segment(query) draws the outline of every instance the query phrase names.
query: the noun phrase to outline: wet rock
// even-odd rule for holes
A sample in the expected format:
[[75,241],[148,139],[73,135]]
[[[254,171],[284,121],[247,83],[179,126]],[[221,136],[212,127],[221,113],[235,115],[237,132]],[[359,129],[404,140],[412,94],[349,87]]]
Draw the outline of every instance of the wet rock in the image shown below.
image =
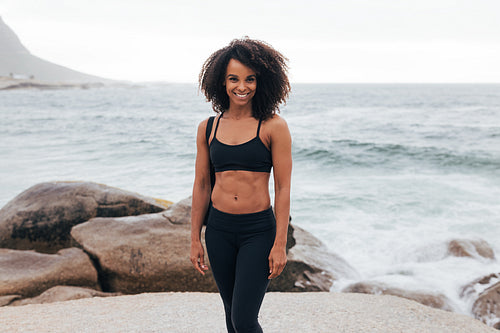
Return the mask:
[[453,239],[448,244],[448,254],[453,256],[460,257],[483,258],[491,259],[495,259],[495,255],[493,250],[489,244],[485,241],[480,239],[479,240],[457,239]]
[[483,291],[474,303],[472,308],[472,312],[476,318],[482,321],[488,325],[496,328],[500,328],[500,282],[497,282]]
[[55,253],[60,249],[70,247],[70,231],[73,226],[86,221],[94,217],[110,217],[135,215],[159,212],[165,210],[168,206],[168,202],[162,200],[146,197],[139,194],[100,184],[89,182],[48,182],[35,185],[20,194],[4,206],[0,211],[0,247],[15,249],[33,249],[40,252]]
[[329,251],[323,243],[308,232],[301,228],[289,223],[288,231],[287,248],[287,264],[281,275],[271,281],[268,290],[271,291],[295,292],[318,291],[329,291],[333,284],[339,277],[354,278],[359,274],[344,259]]
[[81,249],[73,248],[60,250],[57,254],[44,254],[31,251],[26,251],[6,249],[0,249],[0,296],[14,295],[18,295],[22,297],[30,297],[38,295],[44,291],[54,286],[63,285],[83,286],[95,289],[99,289],[97,277],[97,272],[88,256]]
[[115,218],[94,218],[73,228],[71,234],[76,242],[93,258],[99,271],[99,277],[104,291],[120,292],[131,294],[146,292],[173,291],[217,291],[216,286],[210,271],[204,277],[195,271],[189,259],[190,251],[190,224],[174,224],[161,213],[134,216]]
[[38,304],[72,300],[85,298],[117,296],[121,295],[121,293],[109,293],[103,292],[96,290],[87,288],[68,286],[56,286],[47,290],[38,296],[33,298],[21,299],[16,299],[12,301],[9,305],[13,306],[17,306],[31,304]]
[[461,289],[460,293],[460,297],[465,297],[472,298],[476,299],[483,291],[497,282],[500,282],[500,273],[492,273],[492,274],[479,278],[467,284]]
[[472,312],[476,319],[478,319],[490,326],[500,329],[500,273],[495,273],[479,278],[469,283],[463,287],[460,293],[460,296],[470,299],[473,303]]
[[351,293],[359,293],[381,295],[389,295],[396,296],[412,300],[427,306],[448,311],[453,311],[450,300],[444,295],[425,292],[405,290],[387,286],[381,283],[375,282],[359,282],[348,286],[342,290],[342,292]]

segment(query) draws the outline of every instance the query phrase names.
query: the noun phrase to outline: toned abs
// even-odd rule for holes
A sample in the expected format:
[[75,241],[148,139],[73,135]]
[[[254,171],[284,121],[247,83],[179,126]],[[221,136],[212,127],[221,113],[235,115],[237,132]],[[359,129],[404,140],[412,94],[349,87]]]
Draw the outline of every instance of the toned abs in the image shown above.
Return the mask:
[[215,208],[228,213],[235,214],[241,214],[252,213],[264,210],[270,207],[269,183],[270,173],[262,172],[252,172],[240,170],[231,171],[217,172],[215,185],[212,194],[212,201]]

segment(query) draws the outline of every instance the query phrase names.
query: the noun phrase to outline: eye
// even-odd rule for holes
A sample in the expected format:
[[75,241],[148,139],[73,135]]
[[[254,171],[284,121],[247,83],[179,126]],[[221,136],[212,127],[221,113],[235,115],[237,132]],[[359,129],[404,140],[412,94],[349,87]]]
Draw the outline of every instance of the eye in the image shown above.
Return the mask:
[[234,77],[230,77],[229,80],[231,82],[236,82],[237,80],[238,79]]
[[255,80],[255,78],[253,77],[249,77],[251,78],[247,78],[247,82],[254,82]]

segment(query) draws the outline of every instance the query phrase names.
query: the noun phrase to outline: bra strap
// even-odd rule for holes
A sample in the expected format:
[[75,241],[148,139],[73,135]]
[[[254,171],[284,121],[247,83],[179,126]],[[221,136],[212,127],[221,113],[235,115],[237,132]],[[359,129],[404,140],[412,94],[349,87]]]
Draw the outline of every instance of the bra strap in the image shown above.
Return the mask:
[[256,137],[259,137],[259,134],[261,125],[262,119],[260,119],[259,122],[257,130],[257,134]]
[[222,113],[221,113],[217,120],[216,126],[215,129],[213,138],[217,137],[216,136],[216,134],[219,124],[220,118],[222,117]]

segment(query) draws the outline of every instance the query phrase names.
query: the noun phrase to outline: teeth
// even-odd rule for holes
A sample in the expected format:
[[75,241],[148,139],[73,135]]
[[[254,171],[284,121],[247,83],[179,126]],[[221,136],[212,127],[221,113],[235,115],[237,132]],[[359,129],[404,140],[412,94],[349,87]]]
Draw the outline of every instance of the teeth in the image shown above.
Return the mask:
[[242,98],[247,96],[248,94],[249,93],[245,94],[241,95],[242,94],[235,93],[237,96]]

